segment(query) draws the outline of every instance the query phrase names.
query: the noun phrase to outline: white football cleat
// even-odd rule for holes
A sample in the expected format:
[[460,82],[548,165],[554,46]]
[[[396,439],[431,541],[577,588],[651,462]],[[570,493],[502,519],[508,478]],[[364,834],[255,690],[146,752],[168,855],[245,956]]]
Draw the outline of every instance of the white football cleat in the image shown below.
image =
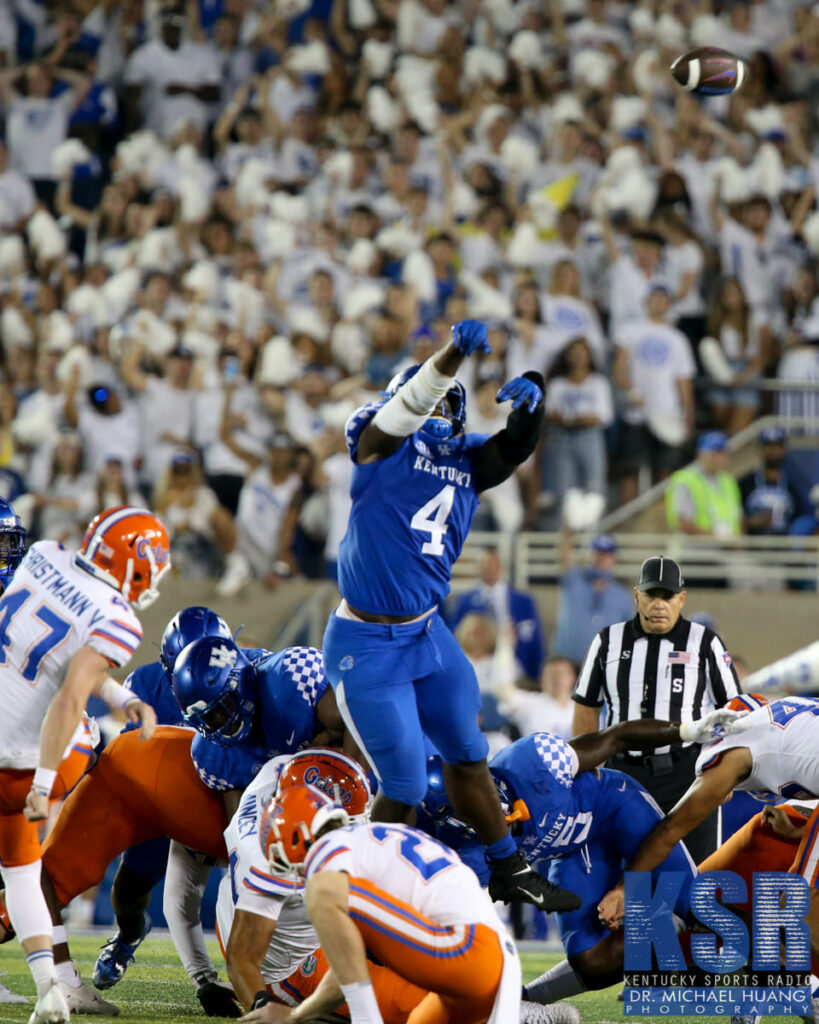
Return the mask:
[[97,1015],[116,1016],[120,1014],[119,1007],[101,998],[94,990],[84,983],[77,987],[73,987],[65,981],[59,981],[61,991],[67,1003],[71,1013],[90,1015]]
[[544,1005],[527,1001],[521,1001],[519,1024],[580,1024],[582,1017],[578,1009],[572,1004],[565,1002]]
[[0,1004],[7,1005],[19,1005],[26,1004],[30,1001],[27,998],[12,991],[0,981]]
[[60,983],[55,979],[45,994],[37,999],[34,1010],[29,1019],[28,1024],[68,1024],[70,1017],[70,1011],[65,997],[62,992]]

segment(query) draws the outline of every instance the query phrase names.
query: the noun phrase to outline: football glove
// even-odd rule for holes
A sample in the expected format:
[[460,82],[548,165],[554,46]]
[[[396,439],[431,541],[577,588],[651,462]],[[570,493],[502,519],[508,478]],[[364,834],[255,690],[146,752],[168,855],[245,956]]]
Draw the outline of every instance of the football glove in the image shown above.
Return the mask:
[[536,383],[524,377],[517,377],[504,385],[498,392],[496,396],[496,402],[500,403],[511,400],[513,404],[513,409],[517,409],[524,405],[528,406],[527,410],[531,415],[543,400],[543,391]]
[[465,320],[455,323],[451,330],[452,341],[455,348],[460,352],[466,355],[470,355],[477,351],[492,352],[488,340],[488,332],[485,324],[476,320]]
[[740,720],[748,716],[748,711],[737,712],[726,709],[720,709],[710,712],[705,718],[695,721],[680,723],[680,737],[684,742],[709,743],[736,732],[741,731]]
[[243,1015],[243,1011],[239,1005],[234,992],[230,986],[222,982],[216,981],[206,981],[198,986],[196,990],[197,997],[206,1015],[210,1017],[222,1017],[237,1018]]

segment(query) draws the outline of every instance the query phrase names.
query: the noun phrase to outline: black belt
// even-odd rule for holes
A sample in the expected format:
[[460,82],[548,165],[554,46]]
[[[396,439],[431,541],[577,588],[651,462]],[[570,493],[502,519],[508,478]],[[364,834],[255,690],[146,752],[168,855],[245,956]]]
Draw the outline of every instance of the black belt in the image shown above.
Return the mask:
[[621,763],[643,767],[655,775],[662,775],[671,773],[674,769],[674,765],[685,757],[689,750],[695,751],[699,748],[688,748],[682,749],[678,748],[664,754],[645,754],[633,755],[627,753],[615,755],[612,759],[612,763]]

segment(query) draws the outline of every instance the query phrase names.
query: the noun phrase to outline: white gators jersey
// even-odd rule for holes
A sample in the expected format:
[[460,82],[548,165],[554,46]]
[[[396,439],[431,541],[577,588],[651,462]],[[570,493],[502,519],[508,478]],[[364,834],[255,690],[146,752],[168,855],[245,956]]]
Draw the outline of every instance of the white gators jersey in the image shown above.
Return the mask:
[[271,875],[259,841],[259,823],[264,809],[277,789],[281,768],[292,759],[289,755],[275,758],[267,762],[244,792],[236,812],[224,833],[229,860],[229,871],[221,881],[217,901],[217,920],[222,940],[226,947],[235,909],[250,912],[276,921],[275,933],[261,966],[261,972],[267,984],[279,981],[289,976],[318,947],[318,938],[308,918],[303,897],[303,883],[295,878],[279,878]]
[[726,751],[735,748],[747,748],[752,753],[753,765],[750,775],[735,787],[764,802],[819,798],[819,700],[801,697],[780,698],[753,712],[745,719],[743,731],[726,737],[702,749],[697,761],[696,774],[700,775]]
[[32,545],[0,600],[0,671],[3,713],[0,717],[0,768],[29,769],[37,766],[41,724],[54,695],[62,685],[71,658],[85,645],[91,646],[117,667],[126,664],[143,638],[141,624],[131,607],[113,588],[89,575],[74,563],[74,552],[55,542],[41,541]]
[[319,841],[311,850],[305,863],[306,879],[325,869],[345,872],[353,879],[362,878],[414,908],[435,923],[448,926],[483,923],[502,932],[503,928],[486,891],[482,890],[476,875],[449,847],[420,831],[405,825],[374,823],[364,823],[338,829]]

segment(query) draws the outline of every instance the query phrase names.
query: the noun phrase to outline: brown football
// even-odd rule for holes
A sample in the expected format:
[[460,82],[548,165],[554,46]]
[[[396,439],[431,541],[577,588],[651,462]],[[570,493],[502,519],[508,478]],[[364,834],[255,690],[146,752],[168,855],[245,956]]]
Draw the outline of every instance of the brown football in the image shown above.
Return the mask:
[[688,52],[678,57],[670,67],[671,72],[676,81],[687,90],[702,95],[721,95],[731,93],[740,87],[747,76],[748,70],[744,61],[727,51],[714,47],[701,47]]

